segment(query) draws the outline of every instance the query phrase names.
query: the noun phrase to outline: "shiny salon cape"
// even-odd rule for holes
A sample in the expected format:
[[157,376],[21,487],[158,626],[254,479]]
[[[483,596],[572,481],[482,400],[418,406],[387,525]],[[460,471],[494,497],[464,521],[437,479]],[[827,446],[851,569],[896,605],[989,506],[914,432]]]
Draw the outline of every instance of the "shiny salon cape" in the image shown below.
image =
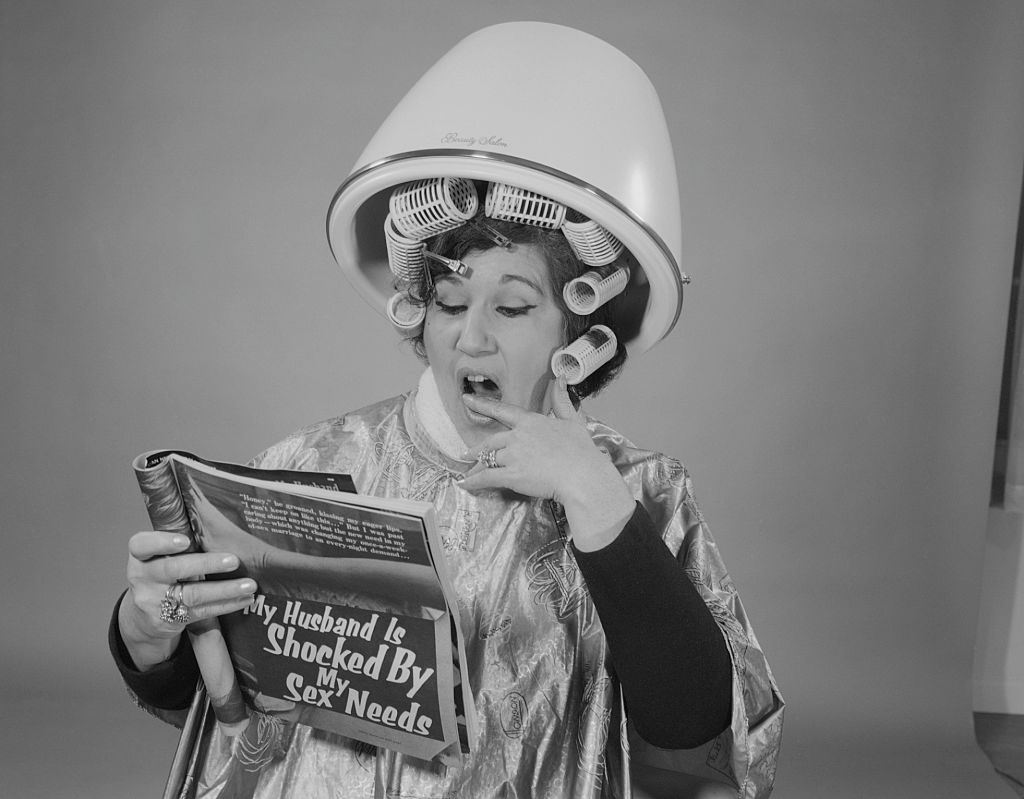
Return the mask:
[[[694,498],[688,473],[677,460],[637,448],[611,428],[592,420],[587,423],[596,444],[606,450],[709,607],[728,642],[733,667],[732,726],[708,744],[692,750],[668,751],[649,746],[623,721],[620,694],[609,670],[610,658],[600,621],[550,502],[493,491],[469,494],[454,480],[468,465],[448,457],[437,443],[450,432],[430,419],[435,402],[418,401],[416,391],[298,431],[256,458],[257,467],[351,473],[360,493],[433,502],[466,640],[468,671],[480,722],[480,736],[460,766],[449,767],[405,758],[396,774],[393,761],[380,758],[388,795],[427,798],[622,797],[629,759],[732,784],[742,798],[767,795],[773,781],[782,723],[782,702],[768,666]],[[300,726],[287,731],[260,717],[268,736],[260,751],[233,751],[226,740],[212,740],[199,789],[199,797],[238,796],[240,770],[251,771],[243,794],[264,799],[291,797],[374,797],[378,757],[374,753],[343,738]],[[261,767],[258,784],[253,787],[255,767]]]

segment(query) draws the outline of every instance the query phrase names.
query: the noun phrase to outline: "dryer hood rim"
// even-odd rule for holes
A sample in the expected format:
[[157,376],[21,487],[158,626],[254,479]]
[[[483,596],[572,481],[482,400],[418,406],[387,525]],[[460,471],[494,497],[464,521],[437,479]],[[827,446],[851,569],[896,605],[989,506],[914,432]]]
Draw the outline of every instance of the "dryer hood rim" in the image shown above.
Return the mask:
[[[640,263],[652,290],[652,305],[645,314],[639,335],[627,344],[628,349],[647,350],[667,336],[675,326],[681,314],[685,284],[689,282],[670,247],[653,228],[614,196],[588,182],[544,164],[515,156],[485,151],[455,148],[428,148],[395,153],[355,167],[335,192],[329,205],[326,220],[328,243],[333,257],[353,281],[360,294],[380,313],[384,314],[387,297],[367,279],[360,265],[343,262],[339,250],[347,237],[345,232],[336,230],[338,210],[355,202],[349,213],[350,224],[364,202],[381,188],[362,188],[372,183],[372,178],[383,172],[395,178],[389,185],[396,186],[411,180],[451,173],[425,168],[428,163],[442,160],[463,166],[468,172],[464,177],[521,185],[532,173],[544,186],[524,185],[521,187],[539,192],[590,216],[607,227],[627,245]],[[510,167],[526,179],[510,179],[500,173],[503,166]],[[415,163],[425,166],[397,176],[391,174]],[[662,306],[657,325],[655,318],[648,318],[655,306]],[[675,296],[675,308],[669,308],[668,292]],[[623,220],[632,226],[632,231],[622,229]],[[658,330],[651,330],[648,322],[654,323]]]

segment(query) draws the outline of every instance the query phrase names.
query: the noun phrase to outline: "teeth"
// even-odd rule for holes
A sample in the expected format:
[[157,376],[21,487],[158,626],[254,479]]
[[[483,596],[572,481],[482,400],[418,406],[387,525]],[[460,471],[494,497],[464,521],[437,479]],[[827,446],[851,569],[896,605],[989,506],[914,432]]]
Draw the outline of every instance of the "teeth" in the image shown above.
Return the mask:
[[494,379],[481,374],[471,374],[464,377],[464,389],[478,394],[480,390],[489,391],[498,391],[498,385]]

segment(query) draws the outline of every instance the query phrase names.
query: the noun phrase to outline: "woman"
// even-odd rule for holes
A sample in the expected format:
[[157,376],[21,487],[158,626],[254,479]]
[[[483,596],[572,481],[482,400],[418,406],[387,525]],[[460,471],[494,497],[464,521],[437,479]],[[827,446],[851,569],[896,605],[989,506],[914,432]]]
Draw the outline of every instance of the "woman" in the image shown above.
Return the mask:
[[[579,412],[579,401],[611,381],[625,357],[624,341],[636,330],[636,274],[646,267],[621,247],[614,262],[601,264],[602,274],[632,274],[631,287],[583,314],[567,306],[566,284],[592,270],[564,228],[510,221],[490,210],[461,217],[440,235],[413,239],[407,253],[388,252],[406,317],[394,312],[428,366],[414,391],[302,430],[257,457],[257,467],[349,473],[360,493],[428,500],[435,506],[466,641],[468,674],[481,726],[470,754],[446,765],[375,755],[341,737],[285,724],[257,754],[216,740],[209,748],[201,793],[212,796],[369,796],[387,791],[405,796],[622,796],[632,774],[634,796],[667,783],[667,769],[728,785],[725,795],[762,796],[771,791],[783,703],[697,506],[688,474],[677,460],[636,447],[614,430]],[[171,718],[187,705],[197,672],[179,619],[160,613],[160,600],[180,581],[236,569],[239,558],[231,551],[181,554],[187,542],[154,530],[131,538],[128,585],[111,628],[111,648],[126,680],[143,706]],[[250,602],[257,585],[249,579],[187,583],[178,595],[193,621],[239,610]],[[586,364],[570,386],[557,355],[578,340],[607,344],[605,358]],[[490,192],[503,184],[476,180],[467,191]]]

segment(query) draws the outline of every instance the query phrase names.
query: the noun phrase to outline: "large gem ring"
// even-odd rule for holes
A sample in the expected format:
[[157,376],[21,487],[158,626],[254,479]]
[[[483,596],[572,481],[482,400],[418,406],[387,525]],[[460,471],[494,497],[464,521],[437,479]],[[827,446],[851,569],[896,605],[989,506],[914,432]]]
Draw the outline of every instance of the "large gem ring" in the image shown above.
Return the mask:
[[183,601],[183,591],[184,587],[180,582],[169,586],[161,602],[160,613],[161,620],[167,623],[175,623],[185,625],[190,621],[191,615],[190,609]]
[[478,457],[478,461],[489,469],[497,468],[499,465],[496,459],[496,449],[492,449],[481,453]]

